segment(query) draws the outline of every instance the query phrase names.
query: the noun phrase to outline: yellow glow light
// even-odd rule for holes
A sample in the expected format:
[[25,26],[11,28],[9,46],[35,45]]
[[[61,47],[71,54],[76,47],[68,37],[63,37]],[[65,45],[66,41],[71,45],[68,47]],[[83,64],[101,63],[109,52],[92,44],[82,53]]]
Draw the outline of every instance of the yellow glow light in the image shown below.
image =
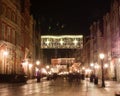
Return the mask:
[[104,59],[104,57],[105,57],[103,53],[100,53],[99,55],[100,59]]
[[108,64],[105,64],[104,67],[107,68],[108,68]]
[[8,51],[4,51],[3,54],[5,56],[7,56],[9,54]]
[[95,65],[92,63],[89,65],[92,67]]
[[40,61],[36,61],[36,64],[39,65],[40,63]]
[[76,39],[72,42],[76,45],[77,45],[78,41]]
[[32,68],[33,65],[31,64],[29,64],[29,68]]
[[62,46],[64,42],[61,38],[60,43]]
[[49,69],[49,66],[47,64],[46,68]]
[[47,41],[45,42],[48,46],[50,42],[47,38]]
[[36,72],[40,70],[36,67],[35,70]]

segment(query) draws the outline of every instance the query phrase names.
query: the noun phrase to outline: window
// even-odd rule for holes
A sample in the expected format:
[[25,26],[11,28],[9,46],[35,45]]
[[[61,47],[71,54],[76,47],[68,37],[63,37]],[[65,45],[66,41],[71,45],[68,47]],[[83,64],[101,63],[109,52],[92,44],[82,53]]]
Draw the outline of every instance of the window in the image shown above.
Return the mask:
[[4,39],[5,28],[5,24],[3,22],[2,24],[2,28],[1,35],[1,39]]
[[6,8],[4,3],[2,6],[2,13],[4,16],[6,12]]
[[11,18],[13,22],[16,22],[16,19],[15,14],[16,13],[12,12],[12,17]]
[[7,40],[10,41],[10,30],[11,32],[9,25],[7,28]]
[[11,19],[11,12],[10,8],[7,8],[6,15],[7,18]]
[[12,40],[12,43],[16,44],[15,43],[15,30],[12,29],[11,33],[12,32],[11,38]]

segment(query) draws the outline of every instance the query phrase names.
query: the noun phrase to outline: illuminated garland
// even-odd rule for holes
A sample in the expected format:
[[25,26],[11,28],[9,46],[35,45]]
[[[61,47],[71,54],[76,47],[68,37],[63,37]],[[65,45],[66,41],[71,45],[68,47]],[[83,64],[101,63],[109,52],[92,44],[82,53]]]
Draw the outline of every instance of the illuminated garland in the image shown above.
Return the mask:
[[43,35],[45,36],[41,36],[41,48],[44,48],[42,49],[46,48],[50,49],[48,48],[64,48],[67,49],[65,48],[69,49],[78,48],[82,48],[83,46],[83,36],[81,35],[65,35],[57,36],[47,35]]

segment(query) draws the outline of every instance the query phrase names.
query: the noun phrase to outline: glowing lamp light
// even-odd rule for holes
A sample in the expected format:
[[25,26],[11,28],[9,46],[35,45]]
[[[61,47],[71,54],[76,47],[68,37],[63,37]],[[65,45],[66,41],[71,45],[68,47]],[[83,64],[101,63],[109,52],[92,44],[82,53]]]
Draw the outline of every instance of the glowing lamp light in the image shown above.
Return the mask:
[[54,72],[54,70],[55,69],[51,68],[51,72]]
[[4,51],[3,54],[5,56],[7,56],[9,54],[8,51]]
[[92,63],[89,65],[92,67],[95,65]]
[[29,61],[26,61],[22,63],[24,65],[22,66],[27,66],[28,62]]
[[49,69],[49,66],[47,64],[46,68]]
[[104,57],[105,57],[103,53],[100,53],[99,55],[100,59],[104,59]]
[[61,38],[60,43],[62,46],[64,42]]
[[86,68],[82,67],[83,70],[86,70],[84,69]]
[[95,65],[95,69],[99,69],[101,67],[99,65]]
[[29,68],[32,68],[33,65],[31,64],[29,64]]
[[118,60],[120,63],[120,58]]
[[23,66],[27,64],[25,63],[24,61],[22,64]]
[[48,46],[50,42],[47,38],[47,41],[45,42]]
[[108,64],[105,64],[104,67],[107,68],[108,68]]
[[36,67],[35,70],[36,72],[40,70]]
[[72,42],[76,45],[77,45],[78,41],[76,39]]
[[103,64],[104,54],[102,53],[100,53],[99,56],[101,60],[101,64],[102,76],[102,83],[101,83],[103,88],[104,86],[105,88],[105,84],[104,75],[104,71],[103,66],[104,62]]
[[36,61],[36,64],[39,65],[40,63],[40,61]]
[[85,70],[86,74],[91,72],[91,69],[87,69]]

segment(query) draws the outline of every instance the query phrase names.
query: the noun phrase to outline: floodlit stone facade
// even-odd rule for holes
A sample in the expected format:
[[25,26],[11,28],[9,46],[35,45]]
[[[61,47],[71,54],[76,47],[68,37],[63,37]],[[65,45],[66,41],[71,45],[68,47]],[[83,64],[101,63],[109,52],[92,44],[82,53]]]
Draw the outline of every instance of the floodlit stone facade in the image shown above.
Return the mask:
[[[33,71],[29,69],[29,65],[24,65],[23,63],[26,59],[29,63],[33,63],[34,49],[34,44],[33,40],[34,36],[34,21],[31,15],[30,14],[30,1],[28,0],[0,0],[0,74],[30,74],[31,71]],[[4,55],[5,50],[6,51],[8,52],[8,55]]]
[[[120,25],[120,1],[118,0],[114,0],[111,5],[110,7],[110,11],[104,15],[102,19],[94,22],[93,23],[90,27],[90,34],[89,38],[90,44],[90,52],[87,53],[90,53],[90,59],[89,66],[92,62],[93,63],[95,67],[96,64],[100,66],[100,68],[95,71],[98,76],[101,77],[101,61],[99,57],[99,55],[101,52],[105,54],[104,62],[104,66],[106,64],[108,64],[108,67],[103,69],[105,70],[104,71],[105,79],[113,79],[113,78],[117,80],[118,81],[120,81]],[[84,46],[83,47],[84,49]]]

